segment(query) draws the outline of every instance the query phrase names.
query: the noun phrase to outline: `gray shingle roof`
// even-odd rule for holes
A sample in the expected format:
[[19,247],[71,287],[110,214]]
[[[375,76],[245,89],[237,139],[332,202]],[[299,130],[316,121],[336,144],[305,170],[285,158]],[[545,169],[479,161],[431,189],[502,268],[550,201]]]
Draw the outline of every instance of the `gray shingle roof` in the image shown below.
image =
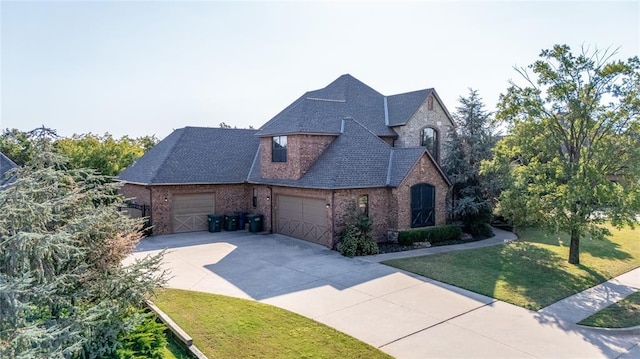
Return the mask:
[[126,182],[146,184],[233,183],[245,183],[260,141],[255,135],[258,130],[186,127],[174,131],[119,175],[117,179]]
[[344,118],[353,118],[370,131],[379,136],[390,136],[397,137],[396,133],[385,124],[385,113],[384,96],[365,84],[350,75],[346,74],[341,76],[323,89],[308,92],[260,128],[259,136],[265,136],[281,134],[303,133],[338,134],[340,129],[341,123]]
[[16,167],[18,165],[2,153],[0,153],[0,186],[6,185],[14,180],[15,178],[14,176],[10,176],[7,172]]
[[289,186],[330,189],[398,186],[418,160],[425,152],[424,148],[393,148],[369,131],[361,124],[354,120],[344,120],[344,132],[333,141],[304,175],[298,180],[263,179],[260,175],[260,163],[256,163],[249,177],[249,182]]
[[425,100],[429,94],[433,92],[433,89],[427,89],[401,94],[400,94],[387,97],[388,108],[389,126],[397,126],[406,124],[407,122]]
[[353,118],[370,131],[379,136],[398,137],[391,127],[405,125],[429,95],[433,94],[447,112],[434,89],[425,89],[386,97],[349,74],[344,74],[323,89],[307,92],[261,127],[258,136],[266,136],[299,133],[338,134],[342,118]]

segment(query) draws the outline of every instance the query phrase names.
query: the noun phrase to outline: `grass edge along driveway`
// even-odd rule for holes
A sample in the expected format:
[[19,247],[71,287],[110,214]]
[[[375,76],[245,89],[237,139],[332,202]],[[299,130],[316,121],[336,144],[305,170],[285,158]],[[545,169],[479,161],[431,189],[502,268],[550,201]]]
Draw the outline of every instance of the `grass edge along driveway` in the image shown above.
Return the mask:
[[640,228],[632,229],[626,227],[621,230],[608,227],[612,234],[605,240],[585,238],[580,243],[581,263],[578,267],[568,263],[569,240],[567,236],[550,234],[538,229],[528,229],[519,233],[519,239],[504,245],[457,251],[420,257],[390,260],[382,263],[529,309],[538,310],[569,296],[575,294],[640,266]]
[[619,301],[603,309],[578,323],[581,325],[596,327],[613,328],[626,328],[640,326],[640,290]]
[[175,289],[161,289],[152,301],[167,314],[193,338],[194,345],[210,358],[367,358],[393,358],[371,346],[325,325],[286,310],[265,304],[242,299],[213,294]]

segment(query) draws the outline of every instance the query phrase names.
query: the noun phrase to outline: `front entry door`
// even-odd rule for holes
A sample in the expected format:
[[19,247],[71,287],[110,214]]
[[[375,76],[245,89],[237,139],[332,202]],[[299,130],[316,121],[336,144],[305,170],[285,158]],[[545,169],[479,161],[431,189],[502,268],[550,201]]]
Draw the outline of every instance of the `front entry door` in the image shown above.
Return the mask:
[[411,187],[411,228],[430,226],[435,225],[435,187],[425,183],[417,184]]

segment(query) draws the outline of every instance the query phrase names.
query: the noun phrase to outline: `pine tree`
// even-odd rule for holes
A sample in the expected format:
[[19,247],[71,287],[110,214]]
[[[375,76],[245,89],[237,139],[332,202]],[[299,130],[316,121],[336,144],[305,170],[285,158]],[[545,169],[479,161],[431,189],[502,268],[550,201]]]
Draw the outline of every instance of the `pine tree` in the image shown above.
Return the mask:
[[66,170],[64,159],[52,151],[51,140],[44,129],[40,129],[35,142],[38,147],[33,159],[24,166],[17,169],[17,179],[12,185],[0,191],[0,302],[0,358],[94,358],[108,356],[118,348],[118,337],[131,330],[144,319],[139,309],[141,304],[163,280],[164,273],[158,269],[163,254],[124,266],[121,262],[133,249],[140,237],[140,223],[117,212],[117,206],[122,200],[117,194],[117,185],[89,170]]
[[493,182],[479,173],[482,161],[491,159],[491,150],[494,143],[493,129],[490,123],[490,114],[484,109],[484,105],[476,90],[470,89],[468,97],[460,97],[455,117],[458,127],[452,129],[449,135],[449,141],[445,143],[448,154],[444,161],[444,168],[452,183],[452,203],[450,213],[453,220],[461,223],[465,231],[475,236],[485,237],[493,235],[491,229],[488,225],[492,212],[492,192]]

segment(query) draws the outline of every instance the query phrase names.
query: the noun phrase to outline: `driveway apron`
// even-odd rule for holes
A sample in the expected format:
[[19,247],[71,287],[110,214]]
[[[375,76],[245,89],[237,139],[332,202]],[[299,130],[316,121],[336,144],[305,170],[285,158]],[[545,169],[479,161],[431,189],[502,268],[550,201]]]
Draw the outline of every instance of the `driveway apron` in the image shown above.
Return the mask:
[[258,301],[292,311],[337,329],[399,358],[600,358],[630,357],[638,350],[639,334],[601,333],[582,328],[560,318],[529,311],[500,301],[368,260],[345,257],[322,246],[276,234],[262,235],[239,231],[217,233],[199,232],[146,238],[140,242],[130,260],[167,250],[163,267],[171,271],[168,287],[220,294]]

